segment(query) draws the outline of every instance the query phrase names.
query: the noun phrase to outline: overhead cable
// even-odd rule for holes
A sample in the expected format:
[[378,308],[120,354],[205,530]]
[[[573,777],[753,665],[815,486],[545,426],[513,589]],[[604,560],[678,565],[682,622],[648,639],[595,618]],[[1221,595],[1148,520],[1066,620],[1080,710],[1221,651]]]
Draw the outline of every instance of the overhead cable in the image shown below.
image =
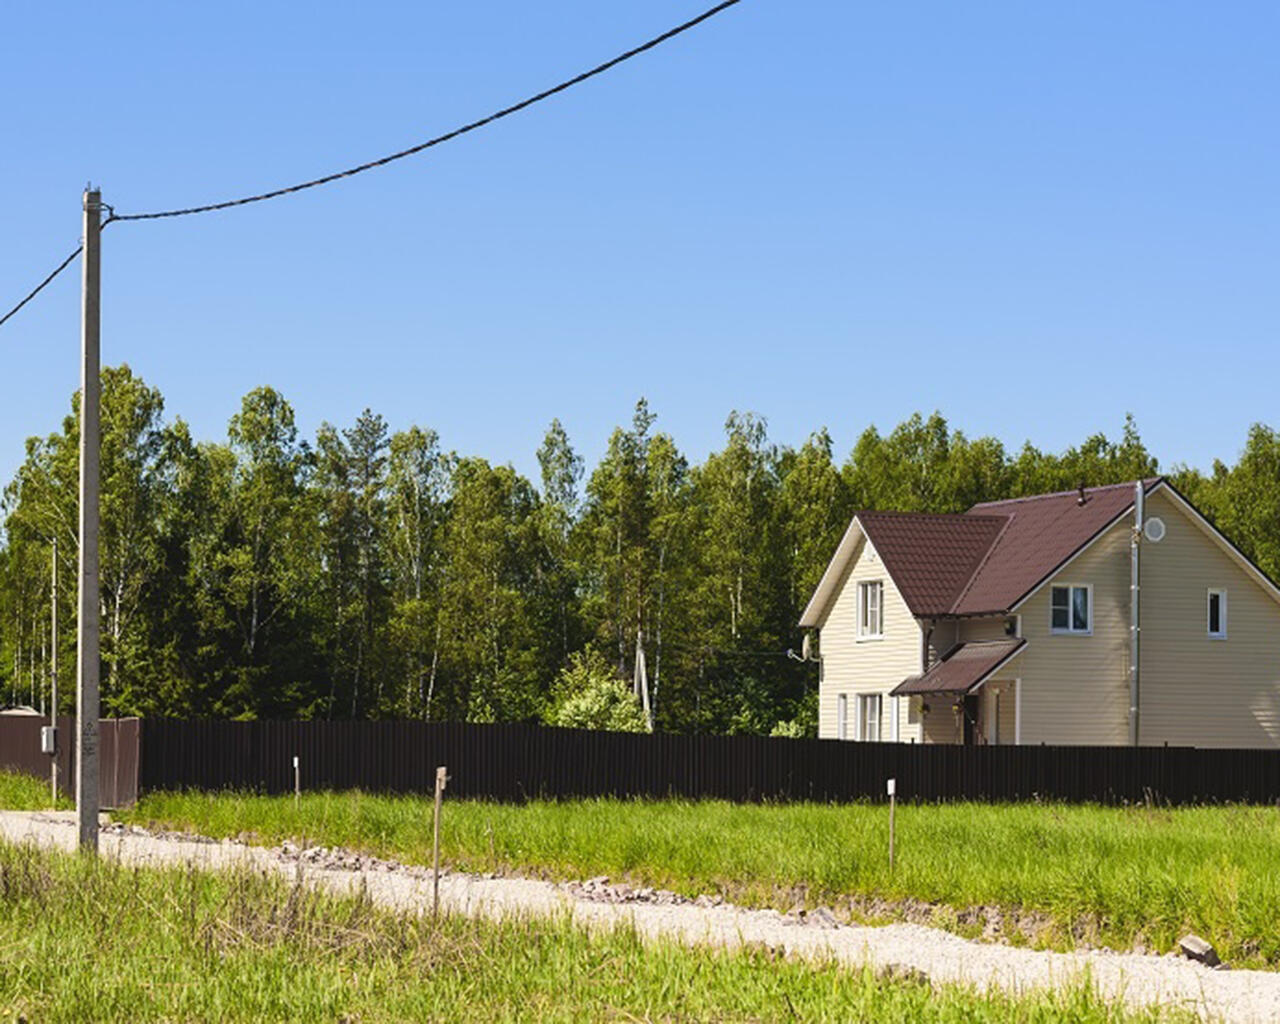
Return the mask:
[[608,61],[539,93],[463,126],[403,150],[357,166],[297,184],[250,196],[199,206],[155,212],[116,215],[114,219],[122,221],[149,220],[184,216],[221,210],[281,197],[350,177],[413,155],[471,132],[525,109],[605,72],[687,31],[737,3],[741,0],[725,0],[700,15]]
[[[115,221],[136,221],[169,218],[216,211],[281,197],[347,178],[416,154],[486,126],[536,104],[613,68],[683,33],[742,1],[725,0],[701,14],[591,69],[521,101],[463,126],[398,152],[337,172],[297,184],[250,196],[205,205],[154,212],[117,215],[113,212],[103,223],[103,227]],[[57,268],[0,319],[0,327],[12,317],[64,270],[83,250],[79,245]]]
[[57,268],[53,271],[0,319],[0,327],[13,316],[50,283],[64,270],[68,267],[81,252],[83,248],[82,244],[68,255]]

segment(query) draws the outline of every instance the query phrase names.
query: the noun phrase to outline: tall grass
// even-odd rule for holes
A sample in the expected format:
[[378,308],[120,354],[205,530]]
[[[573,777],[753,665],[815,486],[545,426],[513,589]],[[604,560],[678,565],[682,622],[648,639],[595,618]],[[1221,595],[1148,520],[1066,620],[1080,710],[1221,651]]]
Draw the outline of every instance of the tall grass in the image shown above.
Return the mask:
[[51,1021],[248,1020],[301,1021],[637,1020],[1113,1021],[1158,1018],[1154,1010],[1136,1016],[1101,1001],[1086,988],[1016,998],[902,980],[885,981],[866,971],[848,971],[829,964],[776,959],[766,951],[691,950],[671,943],[643,944],[629,929],[590,935],[563,920],[511,919],[500,922],[445,916],[438,921],[379,910],[366,898],[339,898],[258,874],[136,869],[0,843],[0,1014],[12,1019]]
[[[853,898],[859,915],[893,917],[905,911],[900,901],[919,900],[954,908],[961,931],[969,907],[993,907],[1044,920],[1027,933],[1012,931],[1007,938],[1063,947],[1082,940],[1125,949],[1139,944],[1167,951],[1187,929],[1208,937],[1226,957],[1256,966],[1280,966],[1280,809],[1241,806],[1164,809],[1022,804],[899,806],[896,869],[887,865],[887,811],[873,805],[735,805],[719,802],[585,800],[505,805],[476,801],[446,801],[443,856],[458,869],[528,872],[561,879],[603,875],[689,894],[712,893],[741,903],[788,908],[797,901],[845,906]],[[289,837],[320,845],[338,845],[423,864],[429,858],[431,805],[428,799],[347,793],[309,793],[300,800],[239,794],[151,794],[128,815],[129,820],[228,837],[248,832],[269,843]]]
[[[50,782],[30,775],[10,771],[0,770],[0,809],[25,810],[46,810],[52,806]],[[60,796],[57,806],[65,809],[74,805],[64,797]]]

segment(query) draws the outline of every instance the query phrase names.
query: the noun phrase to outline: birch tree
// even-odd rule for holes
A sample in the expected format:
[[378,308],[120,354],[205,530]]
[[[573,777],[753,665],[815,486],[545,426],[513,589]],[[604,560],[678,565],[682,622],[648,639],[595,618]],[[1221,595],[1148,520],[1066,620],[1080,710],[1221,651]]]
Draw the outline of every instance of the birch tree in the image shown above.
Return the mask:
[[443,621],[440,612],[440,590],[443,567],[442,539],[448,511],[447,505],[452,457],[441,453],[436,432],[416,427],[392,435],[389,445],[386,525],[394,604],[390,634],[401,665],[402,683],[399,707],[402,713],[430,719],[438,675]]

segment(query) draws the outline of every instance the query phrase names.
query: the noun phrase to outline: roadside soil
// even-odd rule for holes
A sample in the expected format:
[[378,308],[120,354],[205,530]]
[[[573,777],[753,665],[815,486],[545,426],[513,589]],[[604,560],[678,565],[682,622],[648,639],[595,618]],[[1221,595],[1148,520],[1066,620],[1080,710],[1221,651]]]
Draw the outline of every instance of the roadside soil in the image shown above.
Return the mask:
[[[854,967],[868,965],[887,976],[913,978],[1021,993],[1077,983],[1086,977],[1103,997],[1136,1006],[1161,1005],[1189,1011],[1204,1019],[1257,1022],[1280,1020],[1280,972],[1212,969],[1178,956],[1099,950],[1053,952],[974,940],[914,922],[872,926],[846,923],[829,910],[748,910],[705,895],[692,900],[666,891],[613,884],[606,878],[560,883],[523,878],[441,872],[440,907],[446,912],[488,916],[566,914],[587,928],[632,925],[642,937],[731,947],[749,945],[777,954],[830,959]],[[104,826],[100,839],[101,853],[129,866],[189,865],[210,870],[247,866],[341,893],[364,889],[374,901],[391,909],[414,913],[430,912],[433,888],[430,870],[340,850],[298,848],[288,842],[272,849],[192,836],[158,833],[119,824]],[[0,812],[0,839],[73,850],[77,833],[70,812]],[[988,921],[983,930],[997,937],[1004,929]]]

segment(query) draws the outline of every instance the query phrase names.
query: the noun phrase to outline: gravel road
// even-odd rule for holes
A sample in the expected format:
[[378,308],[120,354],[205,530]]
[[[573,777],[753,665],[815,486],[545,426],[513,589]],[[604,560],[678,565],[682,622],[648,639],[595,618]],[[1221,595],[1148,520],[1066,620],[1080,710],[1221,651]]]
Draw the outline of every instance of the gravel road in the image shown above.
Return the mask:
[[[973,941],[921,925],[845,926],[820,912],[800,917],[713,903],[709,900],[674,902],[668,894],[616,889],[600,879],[566,885],[535,880],[446,873],[440,879],[441,904],[446,910],[473,915],[547,914],[570,912],[575,920],[589,927],[607,927],[630,921],[641,935],[720,945],[760,944],[794,955],[829,958],[849,965],[925,974],[933,983],[958,983],[1021,992],[1074,982],[1086,974],[1102,995],[1138,1006],[1159,1004],[1191,1010],[1204,1019],[1250,1022],[1280,1020],[1280,972],[1213,970],[1179,957],[1096,951],[1054,953]],[[192,864],[209,870],[245,864],[293,878],[300,870],[308,883],[342,893],[364,885],[372,899],[387,907],[415,912],[431,906],[431,882],[427,870],[336,851],[254,847],[232,842],[151,834],[139,829],[108,826],[101,835],[101,852],[128,865]],[[69,813],[0,812],[0,839],[73,849],[76,831]]]

